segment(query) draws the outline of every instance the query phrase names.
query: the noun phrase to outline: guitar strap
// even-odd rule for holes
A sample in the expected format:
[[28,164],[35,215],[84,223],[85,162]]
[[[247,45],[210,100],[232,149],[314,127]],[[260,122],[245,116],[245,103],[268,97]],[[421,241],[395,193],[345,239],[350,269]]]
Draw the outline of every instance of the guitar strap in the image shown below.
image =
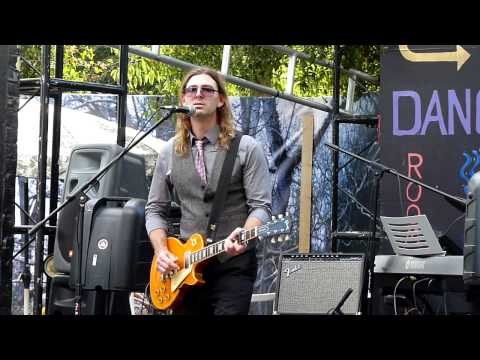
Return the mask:
[[206,233],[207,242],[211,242],[215,239],[215,235],[217,227],[218,218],[223,209],[223,206],[225,202],[230,181],[236,156],[237,155],[240,141],[243,134],[236,130],[235,136],[232,140],[224,160],[218,182],[217,188],[213,202]]

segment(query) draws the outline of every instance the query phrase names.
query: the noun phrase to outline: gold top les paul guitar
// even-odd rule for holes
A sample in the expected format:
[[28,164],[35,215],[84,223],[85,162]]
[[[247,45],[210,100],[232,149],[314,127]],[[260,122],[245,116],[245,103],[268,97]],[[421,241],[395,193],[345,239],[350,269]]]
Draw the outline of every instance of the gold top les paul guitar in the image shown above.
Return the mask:
[[[151,301],[154,307],[159,310],[173,309],[179,302],[184,291],[190,286],[202,284],[206,281],[202,280],[202,275],[197,268],[204,261],[224,252],[225,240],[219,241],[205,247],[203,237],[199,234],[194,234],[184,243],[173,237],[168,237],[167,242],[167,246],[170,252],[174,254],[178,259],[179,270],[168,276],[163,276],[158,272],[156,264],[156,255],[152,260],[150,272],[150,295]],[[239,243],[245,244],[250,240],[257,238],[278,237],[278,241],[288,240],[288,235],[283,234],[290,234],[290,220],[288,216],[278,215],[278,218],[272,217],[272,221],[264,225],[258,226],[249,230],[242,231],[239,235]],[[273,238],[271,242],[276,242]]]

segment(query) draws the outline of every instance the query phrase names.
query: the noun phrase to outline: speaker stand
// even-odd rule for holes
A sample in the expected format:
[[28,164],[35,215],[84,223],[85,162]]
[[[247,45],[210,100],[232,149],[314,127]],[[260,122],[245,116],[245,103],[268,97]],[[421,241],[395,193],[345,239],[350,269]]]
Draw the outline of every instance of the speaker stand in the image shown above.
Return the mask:
[[77,255],[76,274],[75,292],[74,311],[74,315],[81,315],[82,286],[82,263],[83,259],[82,255],[83,245],[83,232],[84,214],[85,204],[88,200],[88,198],[83,191],[79,197],[79,203],[80,209],[78,221],[77,226]]

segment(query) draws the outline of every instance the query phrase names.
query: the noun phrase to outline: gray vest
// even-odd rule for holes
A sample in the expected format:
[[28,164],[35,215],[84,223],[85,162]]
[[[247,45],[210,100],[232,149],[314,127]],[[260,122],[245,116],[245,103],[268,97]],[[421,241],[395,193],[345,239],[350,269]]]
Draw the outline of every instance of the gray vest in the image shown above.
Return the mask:
[[[216,146],[215,150],[216,154],[213,170],[208,179],[208,184],[205,189],[195,168],[190,147],[185,156],[179,156],[172,150],[172,167],[171,178],[175,193],[181,208],[180,235],[183,240],[187,240],[193,233],[200,233],[205,239],[210,213],[226,151]],[[248,209],[246,203],[246,198],[242,180],[243,176],[237,155],[231,177],[226,201],[218,221],[217,230],[213,242],[225,239],[236,227],[242,227],[248,216]],[[231,256],[224,254],[219,254],[218,259],[223,262]]]

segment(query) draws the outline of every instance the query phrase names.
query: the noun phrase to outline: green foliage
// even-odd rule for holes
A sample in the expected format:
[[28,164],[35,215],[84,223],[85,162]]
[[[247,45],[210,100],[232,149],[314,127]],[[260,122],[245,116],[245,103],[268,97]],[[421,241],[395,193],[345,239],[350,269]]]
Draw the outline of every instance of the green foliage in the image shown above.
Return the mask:
[[[27,60],[32,66],[40,72],[41,68],[41,60],[40,56],[41,52],[41,45],[33,45],[29,46],[21,45],[19,47],[21,56]],[[20,61],[18,70],[19,70],[21,78],[37,78],[39,77],[38,73],[33,70],[22,61]]]
[[[315,60],[320,60],[333,62],[333,46],[295,45],[289,45],[290,48],[309,54],[311,61],[297,58],[297,65],[295,69],[295,81],[293,91],[293,95],[308,97],[314,97],[330,95],[332,93],[333,75],[333,70],[327,67],[319,65],[314,63]],[[281,77],[284,84],[286,84],[286,80],[288,65],[288,57],[285,56],[285,66],[279,69],[282,73]]]
[[[380,73],[380,45],[366,45],[364,46],[347,46],[342,51],[342,66],[347,69],[354,69],[362,71],[367,74],[375,76],[379,79]],[[363,81],[362,83],[365,88],[364,91],[379,91],[379,85]],[[347,83],[346,79],[346,75],[343,74],[342,83],[345,88]]]
[[[273,87],[274,81],[274,71],[281,66],[283,58],[280,54],[268,49],[253,45],[239,45],[237,46],[232,46],[229,74],[237,77],[269,87]],[[233,89],[228,89],[236,95],[241,95],[246,96],[250,95],[255,96],[265,95],[249,89],[237,87]]]
[[[190,63],[208,67],[215,69],[220,69],[222,56],[223,47],[218,45],[162,45],[160,48],[160,54],[181,60]],[[163,72],[165,84],[164,83],[163,94],[169,96],[177,96],[179,86],[184,75],[184,71],[178,68],[172,67],[167,65],[161,64],[163,68]]]
[[[293,91],[293,95],[304,97],[315,97],[331,95],[333,92],[333,69],[315,63],[316,59],[333,63],[334,59],[334,47],[330,45],[319,46],[317,45],[288,45],[291,48],[311,55],[309,60],[297,58],[295,73],[295,79]],[[354,69],[362,71],[370,75],[378,76],[380,67],[379,60],[379,46],[347,46],[342,49],[341,66],[346,69]],[[274,72],[273,83],[274,87],[280,90],[285,90],[288,65],[288,57],[285,56],[283,62]],[[378,85],[363,81],[359,81],[360,86],[356,88],[358,92],[371,91],[379,91]],[[346,94],[348,83],[348,75],[342,72],[341,74],[340,89],[341,94]]]
[[[231,52],[229,74],[240,78],[283,91],[285,90],[288,65],[288,57],[257,45],[233,45]],[[119,78],[119,50],[107,47],[80,45],[65,45],[63,77],[68,80],[113,84],[117,83]],[[179,86],[184,74],[182,70],[156,61],[129,54],[128,89],[129,94],[161,95],[165,97],[176,96]],[[332,94],[333,69],[297,58],[293,95],[303,97],[318,97]],[[179,59],[187,62],[217,69],[221,68],[223,45],[161,45],[160,54]],[[347,69],[354,68],[375,76],[379,75],[379,46],[366,45],[368,46],[345,46],[342,52],[342,66]],[[317,59],[333,62],[333,45],[288,45],[288,47],[310,54],[312,60]],[[36,69],[41,70],[40,45],[21,45],[21,53]],[[264,94],[231,84],[227,84],[227,89],[230,95],[249,96],[260,96]],[[21,62],[20,69],[21,78],[31,78],[38,77],[37,73]],[[378,91],[378,86],[361,80],[358,91]],[[346,74],[341,75],[341,93],[346,95],[347,79]],[[55,47],[52,46],[51,66],[52,74],[55,63],[54,53]],[[151,45],[134,45],[150,51]]]
[[[73,45],[64,47],[64,60],[63,77],[68,80],[77,81],[84,81],[98,83],[113,84],[115,83],[112,78],[112,71],[118,67],[118,61],[111,56],[112,52],[108,49],[104,48],[98,48],[90,46],[81,46]],[[52,68],[54,65],[53,61]]]

